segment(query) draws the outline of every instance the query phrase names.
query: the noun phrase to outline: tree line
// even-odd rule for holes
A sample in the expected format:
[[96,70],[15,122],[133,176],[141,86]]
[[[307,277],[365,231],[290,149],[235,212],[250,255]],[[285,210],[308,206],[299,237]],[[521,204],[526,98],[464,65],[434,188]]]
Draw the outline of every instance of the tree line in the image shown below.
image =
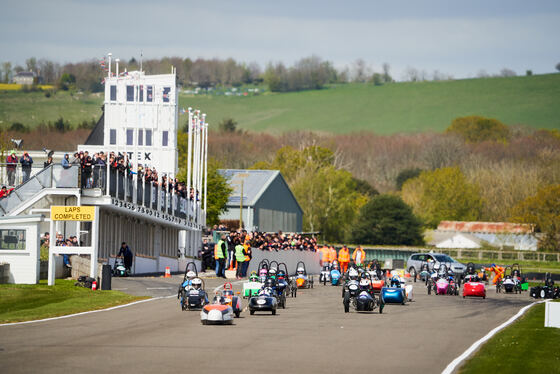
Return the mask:
[[[196,59],[176,57],[165,57],[158,59],[148,59],[141,61],[133,57],[119,62],[119,71],[128,71],[139,70],[142,63],[142,70],[149,74],[160,74],[170,71],[172,66],[176,68],[179,85],[183,87],[196,87],[205,88],[225,86],[236,87],[248,84],[265,84],[270,91],[283,92],[323,88],[326,84],[356,82],[369,82],[380,84],[392,82],[389,63],[384,63],[381,71],[377,73],[362,59],[356,60],[351,67],[336,69],[332,62],[326,61],[316,56],[302,58],[289,67],[280,62],[270,63],[264,69],[256,62],[240,62],[231,58],[225,59]],[[35,83],[50,84],[60,89],[76,89],[92,92],[99,92],[103,89],[102,81],[106,73],[101,64],[101,59],[90,59],[79,62],[61,64],[48,59],[31,57],[26,60],[24,65],[14,65],[10,62],[3,62],[0,66],[0,82],[11,83],[18,72],[28,71],[33,72],[39,77]]]
[[[314,89],[320,89],[329,84],[341,84],[353,82],[380,85],[394,82],[390,64],[385,61],[376,69],[362,58],[358,58],[348,66],[336,68],[332,62],[313,55],[296,60],[290,67],[281,62],[270,62],[263,68],[256,62],[240,62],[231,58],[225,59],[196,59],[177,57],[165,57],[157,59],[147,59],[142,61],[142,70],[149,74],[160,74],[170,71],[172,66],[176,68],[179,86],[205,88],[225,86],[236,87],[246,84],[265,84],[271,92],[284,92]],[[23,71],[34,71],[40,80],[36,83],[50,84],[62,89],[76,88],[83,91],[98,92],[103,89],[102,82],[105,73],[100,65],[101,59],[90,59],[79,62],[61,64],[48,59],[31,57],[22,65],[14,65],[10,62],[0,63],[0,82],[10,83],[16,74]],[[452,80],[454,76],[436,70],[432,72],[408,66],[403,73],[401,79],[409,82]],[[125,70],[131,71],[140,69],[140,61],[134,57],[119,62],[121,72]],[[508,68],[503,68],[498,74],[490,74],[481,69],[475,76],[479,78],[495,76],[504,77],[517,76],[516,72]],[[527,70],[526,75],[532,75],[532,70]]]

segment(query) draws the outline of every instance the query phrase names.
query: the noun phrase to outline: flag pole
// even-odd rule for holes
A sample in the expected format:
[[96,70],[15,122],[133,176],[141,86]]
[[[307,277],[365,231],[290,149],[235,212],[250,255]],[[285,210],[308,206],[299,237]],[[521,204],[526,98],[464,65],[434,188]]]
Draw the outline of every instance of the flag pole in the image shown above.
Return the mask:
[[191,158],[192,150],[192,142],[193,120],[193,114],[192,109],[190,106],[188,109],[188,139],[187,162],[187,192],[190,199],[191,177],[191,171],[192,162]]
[[205,146],[204,159],[204,209],[206,215],[207,207],[207,176],[208,150],[208,125],[209,124],[205,123],[205,141],[204,148]]

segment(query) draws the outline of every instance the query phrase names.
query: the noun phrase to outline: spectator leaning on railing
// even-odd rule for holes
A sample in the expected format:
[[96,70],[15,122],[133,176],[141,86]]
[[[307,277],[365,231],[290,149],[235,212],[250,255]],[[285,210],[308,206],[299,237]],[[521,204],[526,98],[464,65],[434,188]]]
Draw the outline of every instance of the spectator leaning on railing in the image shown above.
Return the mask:
[[71,165],[69,159],[69,154],[66,153],[63,158],[61,162],[62,167],[65,169],[67,169],[71,167]]

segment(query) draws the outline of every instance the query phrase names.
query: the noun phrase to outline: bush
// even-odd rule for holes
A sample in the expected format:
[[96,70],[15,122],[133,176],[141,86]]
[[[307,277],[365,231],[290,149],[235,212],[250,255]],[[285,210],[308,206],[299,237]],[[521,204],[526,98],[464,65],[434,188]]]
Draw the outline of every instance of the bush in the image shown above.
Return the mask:
[[511,135],[510,129],[504,124],[497,119],[487,118],[479,116],[469,116],[454,119],[451,124],[446,130],[446,133],[455,134],[461,137],[465,141],[471,143],[476,143],[486,141],[507,142]]
[[9,130],[14,132],[25,133],[29,132],[29,128],[21,123],[17,122],[13,122],[9,129]]

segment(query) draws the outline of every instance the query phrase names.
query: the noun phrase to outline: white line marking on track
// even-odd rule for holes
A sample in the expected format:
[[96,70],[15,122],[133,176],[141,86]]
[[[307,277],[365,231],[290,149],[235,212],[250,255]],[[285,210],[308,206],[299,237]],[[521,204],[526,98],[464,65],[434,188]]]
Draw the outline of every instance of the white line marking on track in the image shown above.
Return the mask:
[[487,334],[483,337],[474,343],[464,352],[459,356],[452,361],[442,372],[442,374],[449,374],[453,373],[458,366],[473,353],[483,344],[491,338],[497,333],[514,322],[520,317],[529,309],[533,306],[540,303],[547,301],[545,300],[541,300],[528,305],[519,310],[520,311],[505,322],[492,330]]
[[169,298],[176,297],[176,295],[170,295],[168,296],[158,297],[142,300],[137,301],[130,303],[116,306],[104,309],[95,310],[78,313],[61,316],[35,320],[19,322],[9,323],[0,324],[0,327],[5,326],[10,326],[43,322],[62,319],[78,316],[95,313],[114,310],[142,303]]
[[163,290],[172,289],[172,287],[153,287],[149,288],[146,288],[146,290]]

